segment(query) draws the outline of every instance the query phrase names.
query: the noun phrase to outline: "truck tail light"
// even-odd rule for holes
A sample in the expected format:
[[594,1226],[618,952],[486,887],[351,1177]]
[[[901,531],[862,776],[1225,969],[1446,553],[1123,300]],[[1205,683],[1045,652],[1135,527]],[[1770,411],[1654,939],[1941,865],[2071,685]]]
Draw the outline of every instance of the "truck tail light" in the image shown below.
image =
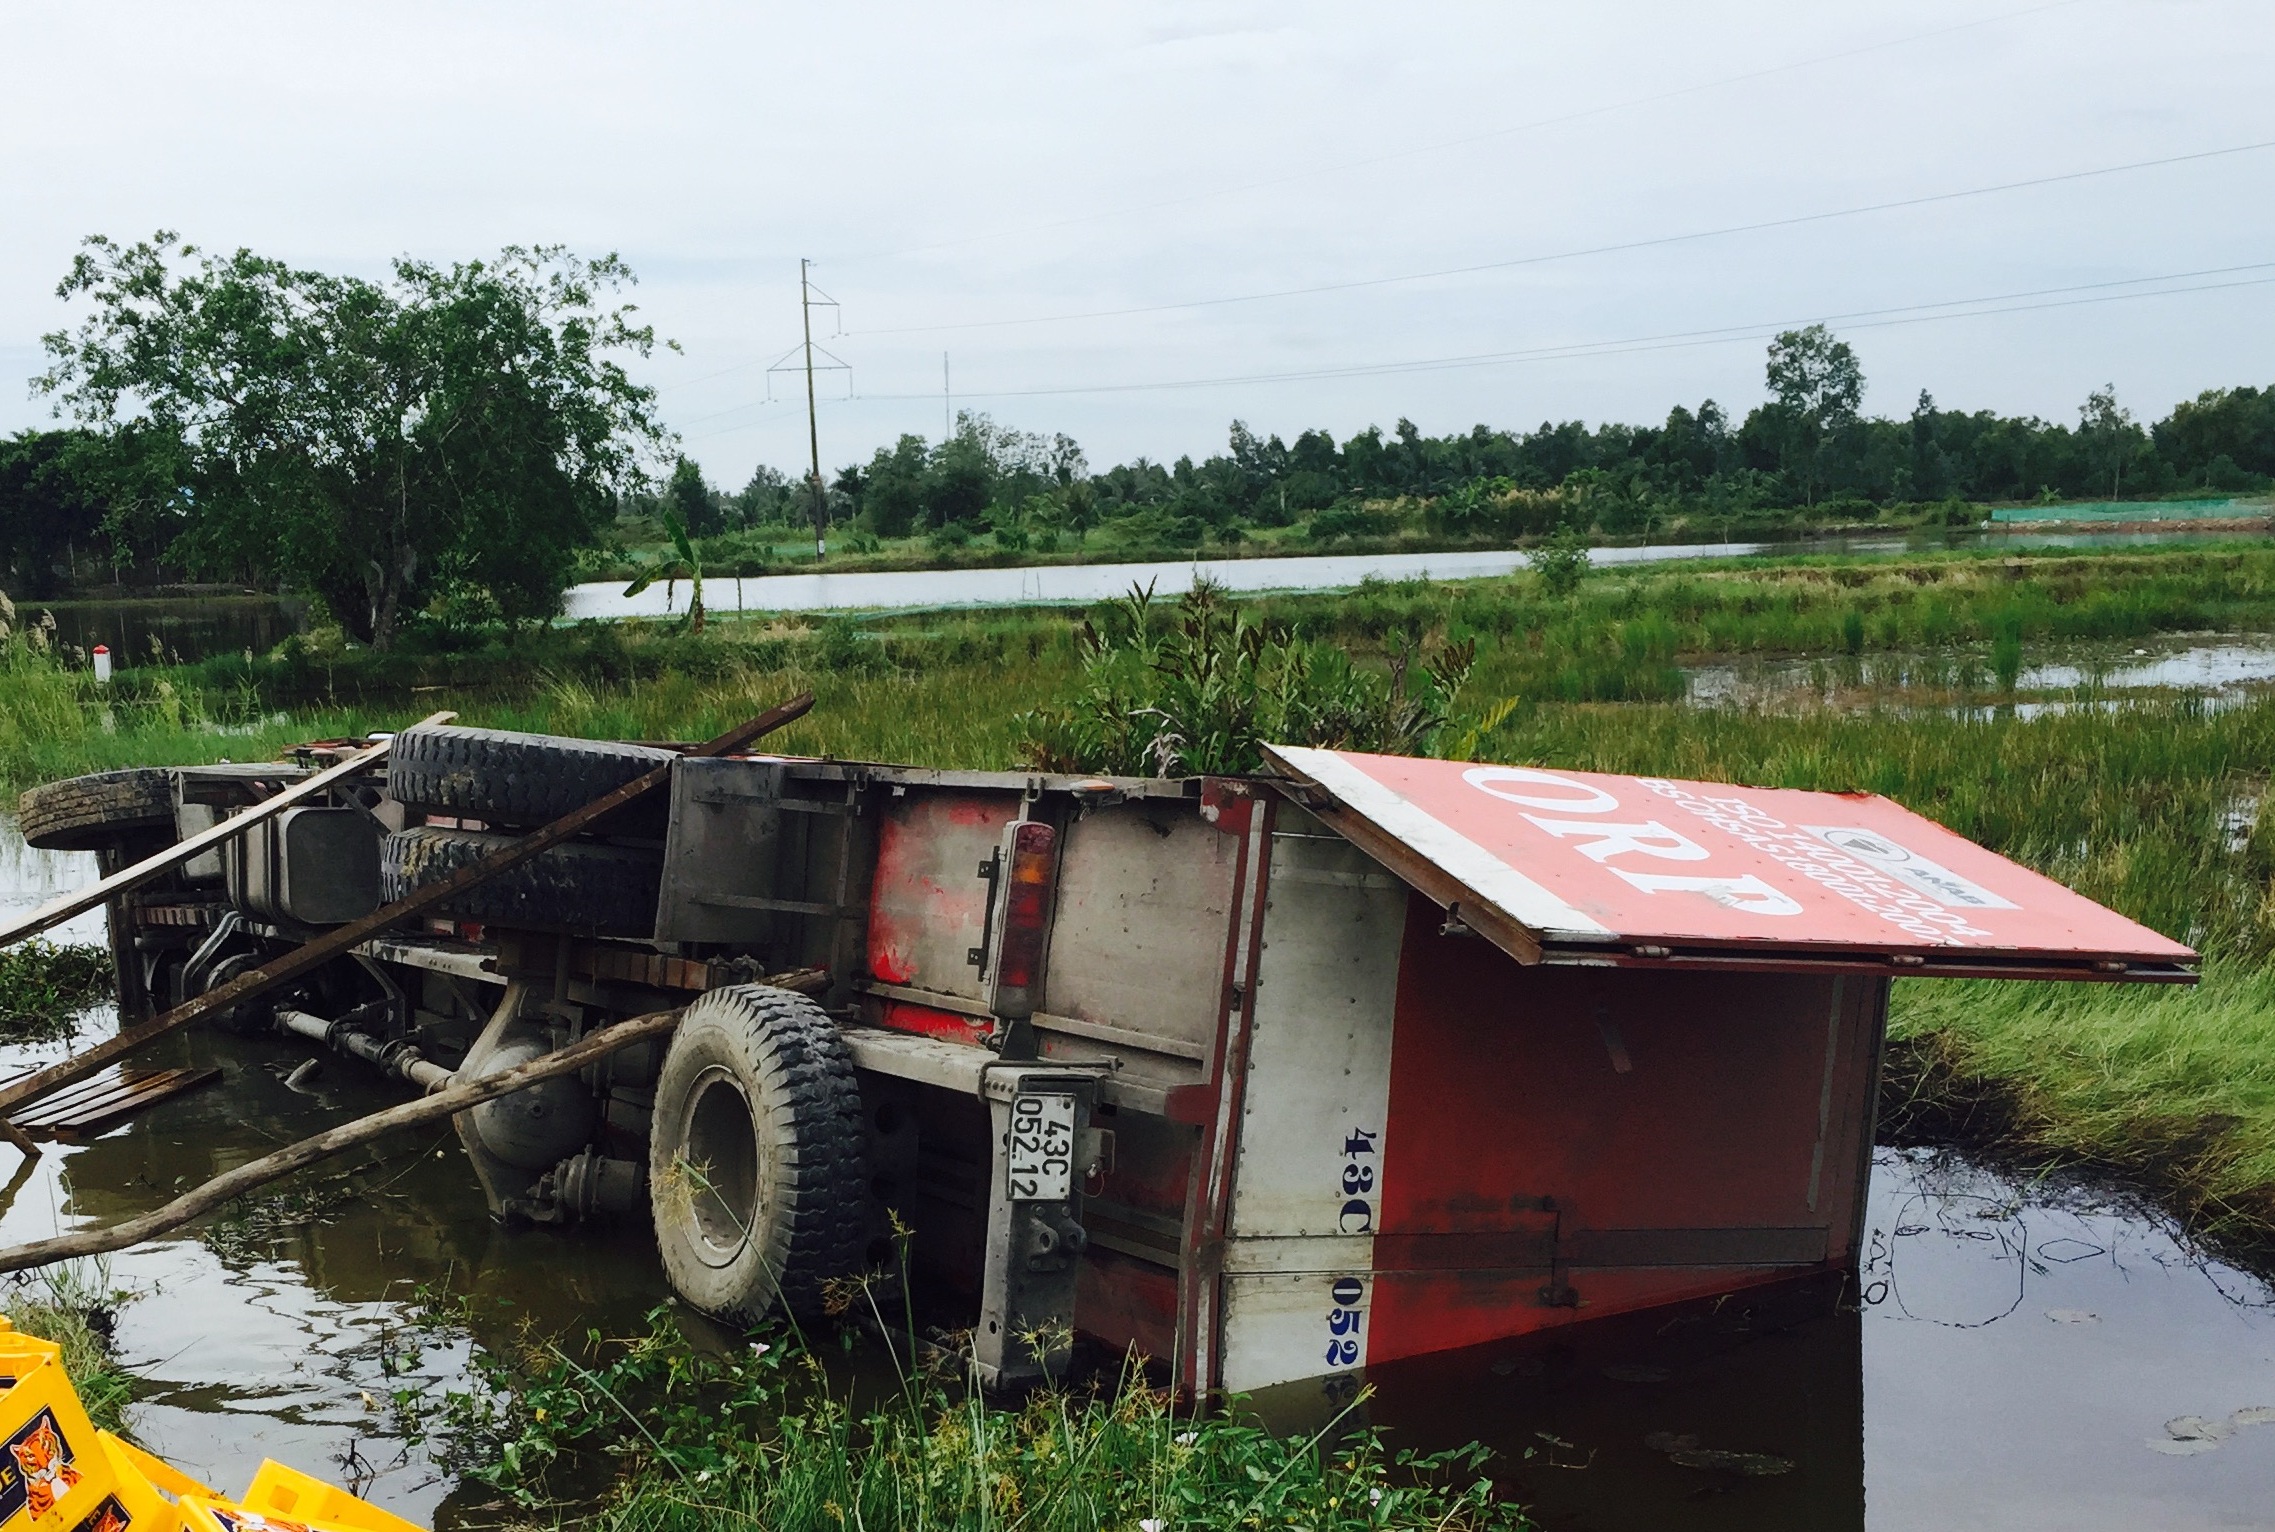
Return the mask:
[[1035,1009],[1055,875],[1056,830],[1049,824],[1029,821],[1014,825],[1004,874],[1002,933],[997,952],[994,1009],[999,1016],[1015,1020],[1029,1018]]

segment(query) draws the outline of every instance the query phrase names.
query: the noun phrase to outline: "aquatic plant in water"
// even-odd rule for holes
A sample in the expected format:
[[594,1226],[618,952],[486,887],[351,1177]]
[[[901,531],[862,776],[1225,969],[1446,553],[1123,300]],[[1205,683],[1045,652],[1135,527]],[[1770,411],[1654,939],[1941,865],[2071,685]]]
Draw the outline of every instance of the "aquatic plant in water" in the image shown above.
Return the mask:
[[[1011,1409],[991,1406],[963,1374],[958,1353],[903,1335],[892,1343],[893,1381],[872,1404],[835,1382],[808,1340],[791,1333],[707,1348],[689,1344],[666,1307],[652,1310],[645,1334],[613,1344],[592,1333],[580,1359],[555,1342],[524,1334],[519,1360],[476,1349],[473,1385],[437,1399],[408,1387],[395,1396],[399,1419],[447,1464],[533,1508],[548,1505],[552,1480],[594,1460],[617,1463],[615,1490],[574,1524],[626,1532],[757,1525],[783,1532],[910,1532],[1021,1527],[1051,1532],[1121,1529],[1302,1527],[1317,1532],[1517,1532],[1529,1524],[1483,1472],[1489,1455],[1481,1446],[1428,1454],[1394,1450],[1356,1421],[1363,1396],[1312,1434],[1279,1435],[1223,1410],[1192,1411],[1150,1384],[1135,1358],[1088,1389],[1045,1388]],[[848,1303],[873,1299],[875,1289],[852,1283]]]
[[0,1043],[50,1041],[71,1035],[78,1014],[112,996],[115,979],[108,950],[87,944],[57,945],[35,940],[0,950]]

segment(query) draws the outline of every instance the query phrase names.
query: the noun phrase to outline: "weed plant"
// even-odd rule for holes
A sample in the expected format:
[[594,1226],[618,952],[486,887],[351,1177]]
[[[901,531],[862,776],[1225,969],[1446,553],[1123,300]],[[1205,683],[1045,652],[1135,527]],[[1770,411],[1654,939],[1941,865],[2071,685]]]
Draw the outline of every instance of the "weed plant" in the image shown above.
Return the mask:
[[1405,754],[1426,753],[1442,730],[1475,658],[1475,642],[1428,645],[1418,660],[1409,648],[1394,647],[1384,675],[1358,667],[1341,648],[1306,642],[1252,620],[1217,588],[1203,581],[1178,603],[1171,621],[1158,622],[1150,588],[1134,591],[1078,630],[1081,676],[1070,703],[1023,715],[1027,760],[1046,769],[1163,777],[1255,773],[1265,768],[1261,745],[1270,742]]

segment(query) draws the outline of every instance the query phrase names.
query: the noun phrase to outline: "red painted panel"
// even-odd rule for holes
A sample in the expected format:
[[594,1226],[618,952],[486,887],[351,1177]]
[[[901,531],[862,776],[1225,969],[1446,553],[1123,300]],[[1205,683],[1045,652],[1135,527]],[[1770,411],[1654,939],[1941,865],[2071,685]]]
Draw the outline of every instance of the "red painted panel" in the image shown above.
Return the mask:
[[[1778,1231],[1820,1229],[1837,1249],[1863,1161],[1856,1135],[1867,1129],[1862,1110],[1829,1113],[1819,1146],[1830,1040],[1836,1094],[1861,1073],[1853,1063],[1865,981],[1812,975],[1661,973],[1646,970],[1523,966],[1483,941],[1439,935],[1439,911],[1416,894],[1402,954],[1379,1212],[1378,1268],[1392,1252],[1429,1248],[1428,1235],[1502,1236],[1508,1262],[1539,1248],[1543,1215],[1554,1215],[1558,1266],[1382,1277],[1375,1298],[1369,1361],[1412,1355],[1791,1274],[1791,1270],[1634,1266],[1615,1271],[1564,1266],[1597,1230],[1659,1247],[1653,1258],[1680,1259],[1703,1231],[1738,1231],[1736,1239],[1778,1240]],[[1581,1307],[1550,1306],[1543,1288],[1572,1287]],[[1842,1026],[1833,1027],[1834,983],[1843,982]],[[1809,1205],[1812,1163],[1818,1178],[1816,1209]]]
[[982,1044],[991,1030],[988,1022],[968,1016],[908,1002],[887,999],[877,1002],[876,1024],[885,1028],[977,1045]]
[[1094,1246],[1086,1255],[1078,1274],[1075,1328],[1116,1351],[1132,1351],[1149,1360],[1172,1358],[1175,1344],[1179,1280],[1176,1271]]
[[1019,809],[1015,793],[931,793],[890,801],[880,825],[865,956],[870,976],[887,983],[975,997],[980,993],[976,970],[965,961],[968,950],[984,942],[989,884],[977,871]]
[[1954,949],[2019,957],[2125,959],[2164,965],[2193,962],[2194,952],[1881,797],[1762,788],[1318,750],[1276,751],[1295,769],[1320,781],[1342,805],[1518,923],[1559,940],[1758,945],[1773,948],[1929,955]]

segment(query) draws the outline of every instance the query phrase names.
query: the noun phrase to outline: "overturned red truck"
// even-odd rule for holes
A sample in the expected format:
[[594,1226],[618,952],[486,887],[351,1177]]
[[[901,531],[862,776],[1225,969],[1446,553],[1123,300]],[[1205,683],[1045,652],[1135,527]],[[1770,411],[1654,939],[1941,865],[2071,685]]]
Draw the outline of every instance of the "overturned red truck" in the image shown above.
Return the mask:
[[[2195,953],[1880,798],[1280,747],[1261,777],[1156,780],[937,770],[775,756],[679,757],[655,748],[446,727],[397,735],[386,778],[291,811],[112,907],[127,1012],[186,1001],[271,953],[433,879],[663,761],[673,761],[668,807],[638,808],[455,899],[449,919],[380,938],[228,1021],[322,1043],[425,1085],[503,1070],[624,1016],[677,1009],[671,1038],[466,1113],[459,1136],[496,1215],[533,1224],[652,1228],[672,1287],[702,1309],[743,1318],[821,1303],[831,1281],[893,1263],[896,1220],[920,1281],[967,1306],[983,1374],[1012,1382],[1053,1366],[1035,1339],[1067,1330],[1162,1360],[1187,1390],[1255,1389],[1845,1265],[1857,1257],[1889,983],[1901,976],[2191,982]],[[108,773],[26,800],[26,837],[129,856],[256,802],[294,767]]]

